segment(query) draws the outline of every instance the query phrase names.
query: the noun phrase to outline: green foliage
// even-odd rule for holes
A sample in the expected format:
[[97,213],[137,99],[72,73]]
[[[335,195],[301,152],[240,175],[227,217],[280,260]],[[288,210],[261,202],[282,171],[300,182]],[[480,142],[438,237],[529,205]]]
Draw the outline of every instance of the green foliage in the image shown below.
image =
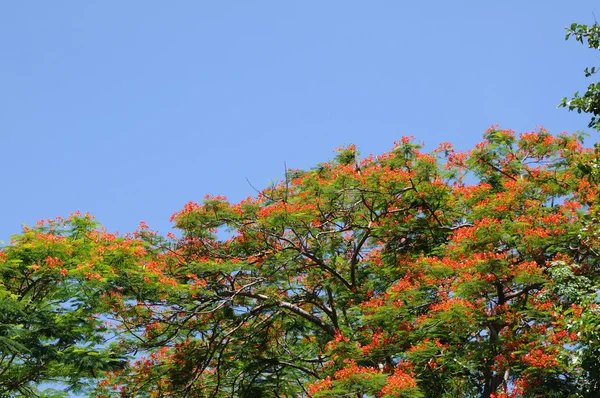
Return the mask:
[[96,316],[105,307],[100,300],[102,285],[90,282],[90,275],[81,265],[95,261],[93,251],[101,246],[93,242],[96,224],[87,216],[74,215],[68,220],[54,220],[40,223],[33,229],[25,228],[23,234],[14,236],[11,243],[0,251],[0,395],[8,397],[30,397],[34,396],[53,397],[66,396],[50,389],[40,392],[36,386],[44,382],[61,382],[71,390],[77,391],[84,387],[90,379],[100,375],[104,371],[116,369],[123,366],[124,360],[104,346],[104,338],[108,330]]
[[[566,107],[570,111],[576,110],[579,113],[587,113],[592,115],[588,127],[600,130],[600,83],[591,83],[585,92],[581,97],[577,91],[569,101],[565,96],[558,107]],[[577,41],[588,46],[588,48],[597,50],[600,49],[600,27],[596,22],[592,25],[579,24],[573,23],[567,29],[566,40],[572,37]],[[584,73],[586,77],[590,77],[598,72],[598,67],[592,67],[590,68],[585,68]]]

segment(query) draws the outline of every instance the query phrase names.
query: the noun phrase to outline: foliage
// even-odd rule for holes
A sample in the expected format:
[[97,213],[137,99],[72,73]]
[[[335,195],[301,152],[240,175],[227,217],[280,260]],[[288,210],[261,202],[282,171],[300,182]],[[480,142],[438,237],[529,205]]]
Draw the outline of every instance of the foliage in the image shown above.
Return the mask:
[[[223,196],[207,196],[202,204],[190,202],[172,217],[179,234],[162,237],[143,225],[131,236],[118,237],[88,226],[80,233],[67,222],[59,243],[45,247],[49,235],[27,231],[1,252],[4,286],[16,285],[34,264],[43,264],[57,294],[47,299],[54,317],[103,315],[85,326],[74,319],[65,330],[82,330],[81,339],[65,348],[52,346],[54,351],[97,350],[105,360],[87,372],[51,366],[37,378],[22,379],[28,385],[53,378],[88,380],[104,369],[91,397],[338,397],[343,396],[366,397],[596,397],[600,391],[600,331],[597,302],[600,243],[599,208],[600,155],[597,149],[582,148],[582,137],[570,135],[553,136],[543,129],[519,135],[493,127],[484,134],[484,141],[468,152],[457,152],[446,142],[432,152],[424,152],[422,146],[405,137],[388,153],[359,159],[354,146],[340,149],[337,158],[307,171],[290,169],[283,180],[238,203],[231,203]],[[33,330],[35,322],[12,321],[4,335],[16,337],[19,330]],[[15,258],[24,271],[9,278]],[[51,268],[46,256],[60,258],[61,265]],[[28,366],[24,358],[17,367],[4,365],[7,372]],[[43,312],[28,312],[28,318],[42,316]],[[59,338],[54,335],[46,339],[46,346]],[[77,352],[77,362],[90,355]],[[116,360],[128,356],[127,365]],[[108,341],[110,332],[119,337]]]
[[[600,130],[600,83],[591,83],[588,87],[585,93],[581,97],[577,91],[569,101],[565,96],[558,107],[566,107],[570,111],[574,110],[580,113],[584,112],[592,115],[588,127]],[[582,44],[587,44],[588,48],[600,50],[600,26],[596,23],[590,26],[583,24],[572,23],[567,29],[566,40],[572,37]],[[589,77],[597,73],[599,69],[595,66],[584,70],[585,76]]]
[[91,216],[75,214],[67,219],[40,221],[35,228],[25,228],[23,234],[13,237],[11,244],[0,251],[0,394],[5,397],[65,396],[53,390],[39,391],[36,386],[42,382],[58,382],[66,384],[69,390],[78,390],[84,386],[87,379],[99,376],[101,372],[125,366],[125,361],[110,350],[104,342],[109,330],[95,314],[102,312],[104,307],[101,296],[107,280],[119,264],[116,260],[120,255],[117,243],[121,238],[98,231]]

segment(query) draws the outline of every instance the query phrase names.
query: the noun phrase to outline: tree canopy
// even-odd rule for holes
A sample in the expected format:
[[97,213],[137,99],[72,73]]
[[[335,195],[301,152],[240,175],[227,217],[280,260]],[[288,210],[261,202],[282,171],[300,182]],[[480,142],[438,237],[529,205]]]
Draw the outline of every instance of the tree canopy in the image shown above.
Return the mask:
[[600,227],[598,223],[600,166],[599,149],[584,148],[582,136],[562,134],[555,137],[543,129],[520,134],[494,127],[485,132],[483,141],[467,152],[458,152],[447,142],[428,153],[413,138],[403,137],[389,153],[361,158],[353,145],[339,149],[335,159],[308,170],[287,170],[284,179],[236,204],[221,196],[207,196],[202,203],[191,202],[171,217],[177,231],[162,237],[142,223],[136,232],[120,236],[103,231],[89,214],[45,221],[25,230],[0,251],[0,319],[0,394],[10,397],[61,396],[61,391],[41,391],[40,382],[59,382],[97,397],[476,397],[594,397],[600,394],[600,320],[598,307]]
[[[595,82],[590,84],[585,92],[582,96],[577,91],[569,101],[565,96],[558,107],[566,107],[570,111],[576,110],[579,113],[588,113],[592,115],[588,127],[593,128],[600,131],[600,83]],[[600,26],[596,23],[590,25],[573,23],[567,29],[566,40],[573,38],[582,44],[586,44],[591,49],[600,50]],[[596,74],[600,69],[596,66],[585,68],[584,73],[586,77],[590,77]]]

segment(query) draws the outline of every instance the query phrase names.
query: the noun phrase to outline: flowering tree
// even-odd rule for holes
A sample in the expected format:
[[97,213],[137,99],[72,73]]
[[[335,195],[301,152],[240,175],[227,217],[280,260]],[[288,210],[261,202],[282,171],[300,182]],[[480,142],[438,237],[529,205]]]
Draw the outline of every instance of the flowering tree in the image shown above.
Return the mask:
[[591,322],[596,314],[598,152],[580,147],[580,137],[565,135],[555,137],[542,130],[517,136],[511,131],[492,129],[485,134],[485,141],[467,153],[457,153],[446,143],[431,153],[422,152],[421,146],[404,137],[391,152],[358,161],[355,147],[342,148],[333,162],[322,164],[310,171],[290,170],[284,180],[235,205],[220,197],[207,197],[203,204],[190,203],[172,217],[182,237],[161,238],[147,230],[144,236],[157,255],[141,269],[146,284],[126,283],[116,316],[129,335],[123,346],[148,352],[125,370],[112,373],[100,384],[117,389],[122,396],[154,395],[205,396],[407,396],[564,396],[568,393],[593,396],[597,390],[596,331]]
[[97,225],[89,215],[74,214],[67,219],[41,221],[33,228],[25,228],[22,234],[14,236],[10,244],[0,251],[0,394],[4,397],[64,397],[66,393],[48,388],[40,392],[38,388],[40,383],[62,383],[69,390],[79,390],[104,371],[124,367],[126,359],[117,355],[104,341],[110,335],[108,326],[96,315],[105,311],[102,296],[117,277],[122,265],[131,261],[141,249],[141,241],[137,242],[98,230]]
[[[552,136],[544,130],[521,134],[493,128],[485,133],[484,141],[468,152],[455,152],[448,143],[429,153],[410,138],[403,138],[389,153],[360,160],[354,146],[340,149],[336,158],[309,171],[289,170],[282,181],[236,204],[223,197],[207,197],[202,204],[190,203],[172,217],[179,234],[162,237],[143,226],[131,236],[118,237],[93,229],[85,232],[92,240],[73,240],[73,247],[83,247],[84,258],[67,255],[62,261],[74,264],[63,277],[80,286],[79,297],[109,325],[94,324],[90,331],[99,335],[118,334],[111,344],[103,344],[105,358],[130,357],[128,365],[105,370],[91,396],[116,397],[259,397],[263,396],[292,397],[462,397],[597,396],[600,391],[598,288],[600,153],[581,146],[581,137],[568,135]],[[18,240],[3,252],[24,250],[24,242]]]

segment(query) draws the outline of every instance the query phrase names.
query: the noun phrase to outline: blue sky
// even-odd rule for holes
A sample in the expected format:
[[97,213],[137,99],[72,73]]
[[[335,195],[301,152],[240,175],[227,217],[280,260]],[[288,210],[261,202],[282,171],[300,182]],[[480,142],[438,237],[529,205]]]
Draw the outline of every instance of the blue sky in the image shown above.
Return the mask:
[[191,200],[200,201],[205,194],[223,194],[236,201],[254,193],[246,178],[259,189],[283,175],[284,161],[290,168],[309,168],[334,156],[334,148],[354,142],[364,154],[387,152],[402,135],[413,135],[432,149],[441,141],[449,141],[464,149],[473,145],[491,124],[526,132],[541,124],[554,133],[586,129],[587,117],[555,108],[562,98],[588,86],[581,70],[599,63],[600,54],[573,42],[564,42],[564,27],[572,22],[591,23],[600,10],[594,1],[394,1],[130,1],[7,1],[0,3],[0,120],[2,188],[0,199],[0,241],[21,230],[21,225],[77,211],[90,212],[111,231],[132,232],[141,220],[163,233],[169,232],[169,216]]

